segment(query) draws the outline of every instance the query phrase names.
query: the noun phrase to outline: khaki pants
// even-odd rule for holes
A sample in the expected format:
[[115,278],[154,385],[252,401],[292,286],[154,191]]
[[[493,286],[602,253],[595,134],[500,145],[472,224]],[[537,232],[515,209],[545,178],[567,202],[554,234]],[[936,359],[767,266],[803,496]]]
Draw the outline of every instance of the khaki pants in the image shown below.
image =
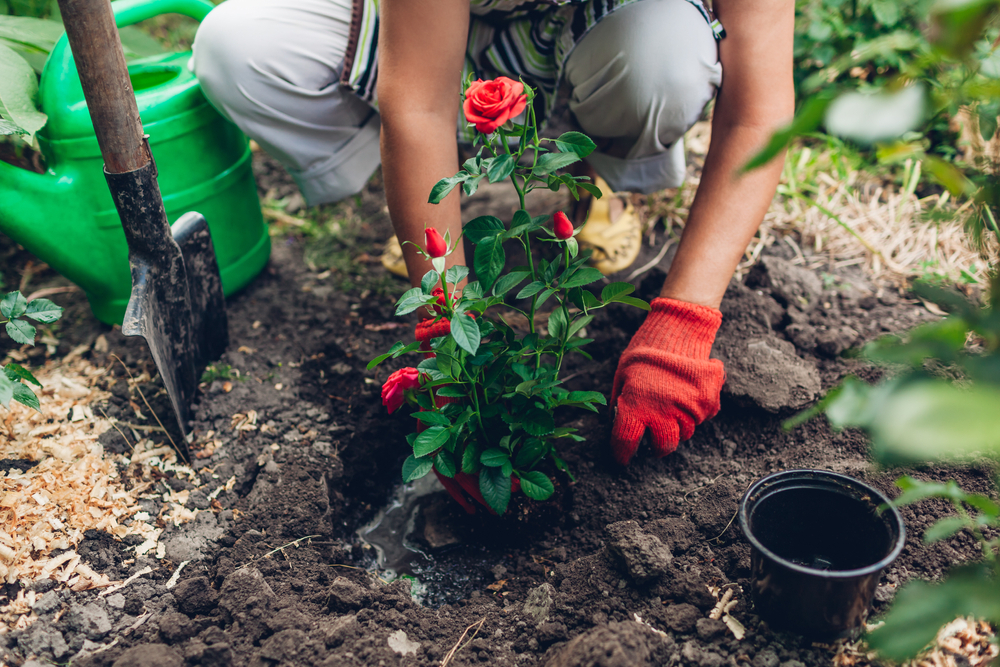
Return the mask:
[[[201,24],[195,39],[192,66],[210,102],[287,168],[310,205],[335,201],[359,192],[380,162],[378,111],[339,86],[351,15],[351,0],[230,0],[216,7]],[[686,0],[642,0],[609,14],[581,39],[564,65],[564,83],[569,89],[569,108],[581,129],[594,138],[611,140],[606,153],[593,153],[587,160],[614,190],[648,193],[682,184],[685,171],[683,134],[697,119],[723,78],[715,37],[703,15]]]

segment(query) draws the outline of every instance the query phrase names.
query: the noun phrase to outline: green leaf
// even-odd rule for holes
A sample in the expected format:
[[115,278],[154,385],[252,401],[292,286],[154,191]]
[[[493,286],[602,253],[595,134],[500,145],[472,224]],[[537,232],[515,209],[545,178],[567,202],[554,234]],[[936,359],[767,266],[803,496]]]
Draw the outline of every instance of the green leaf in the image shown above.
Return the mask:
[[24,314],[27,307],[27,301],[18,290],[7,294],[0,302],[0,314],[5,318],[11,319],[19,317]]
[[554,492],[554,486],[551,480],[541,471],[535,470],[531,471],[520,473],[521,489],[525,495],[535,500],[542,501],[548,499]]
[[565,401],[574,402],[595,402],[602,405],[606,405],[606,401],[605,397],[602,393],[594,391],[573,391],[568,394]]
[[403,481],[407,483],[414,481],[423,477],[429,473],[433,466],[433,461],[428,457],[417,458],[411,455],[403,462],[402,473]]
[[603,278],[603,274],[597,269],[593,267],[583,267],[579,269],[564,282],[559,287],[566,289],[587,285]]
[[531,408],[524,417],[522,425],[525,431],[531,435],[540,436],[547,435],[553,432],[555,428],[554,421],[552,414],[539,408]]
[[518,209],[514,214],[512,221],[510,230],[507,231],[504,236],[508,239],[516,237],[526,232],[532,231],[541,227],[548,218],[548,216],[540,216],[533,218],[523,209]]
[[514,463],[520,469],[530,469],[547,453],[549,446],[545,441],[535,438],[527,440],[527,443],[520,448],[515,456]]
[[20,382],[16,382],[11,379],[4,373],[0,373],[0,405],[8,409],[10,402],[13,398],[16,386],[24,386]]
[[516,295],[515,299],[524,299],[529,298],[546,288],[545,282],[535,281],[530,283],[520,290],[520,292]]
[[564,153],[574,153],[581,158],[584,158],[596,149],[596,144],[586,135],[579,132],[571,131],[563,134],[553,141],[557,148]]
[[6,323],[6,330],[8,334],[15,342],[23,344],[34,345],[34,340],[36,331],[34,327],[24,320],[15,319]]
[[746,172],[756,169],[768,163],[782,153],[794,138],[814,131],[820,126],[832,98],[832,93],[821,93],[808,99],[790,124],[772,134],[766,146],[755,155],[742,167],[741,171]]
[[943,498],[955,502],[963,502],[966,498],[966,494],[953,479],[945,483],[926,482],[905,476],[896,480],[896,485],[904,492],[892,502],[896,507],[900,507],[930,498]]
[[450,426],[451,422],[446,416],[439,412],[429,411],[418,411],[413,413],[413,416],[423,423],[429,426]]
[[478,350],[481,340],[481,336],[478,322],[467,314],[463,313],[457,315],[452,321],[451,328],[451,334],[458,346],[470,354],[475,355]]
[[51,50],[64,31],[62,23],[54,20],[23,16],[0,15],[0,41],[5,42],[14,48],[26,49],[47,54]]
[[451,452],[443,450],[434,458],[434,468],[443,475],[449,478],[453,478],[457,472],[457,468],[454,457]]
[[9,121],[0,118],[0,135],[7,136],[14,135],[18,136],[25,135],[28,133],[24,129]]
[[958,516],[949,516],[939,520],[926,529],[923,536],[924,543],[929,544],[948,538],[952,536],[961,530],[967,525],[964,519]]
[[20,127],[25,131],[29,143],[33,142],[35,133],[45,125],[48,117],[38,109],[38,80],[35,72],[25,59],[11,48],[0,44],[0,116]]
[[588,316],[579,317],[572,322],[568,331],[568,337],[570,338],[574,336],[594,319],[594,315],[586,315]]
[[461,265],[457,265],[448,269],[445,275],[447,283],[453,285],[458,283],[469,275],[469,271],[468,267]]
[[431,191],[428,202],[434,204],[440,203],[451,191],[455,186],[469,178],[469,173],[461,172],[454,176],[442,179],[435,184]]
[[502,240],[496,236],[484,239],[476,245],[474,260],[474,267],[479,281],[485,290],[491,287],[503,269],[506,259],[502,244]]
[[504,475],[501,469],[487,467],[480,470],[480,490],[488,505],[499,514],[505,513],[510,499],[511,491],[511,481],[509,475]]
[[463,228],[463,234],[473,242],[477,244],[487,238],[494,237],[504,232],[506,229],[502,221],[494,216],[480,216],[468,222]]
[[40,405],[39,400],[32,390],[28,387],[18,382],[14,384],[13,393],[13,400],[19,402],[28,407],[40,412]]
[[490,448],[483,452],[480,457],[480,461],[483,465],[493,467],[501,466],[510,460],[509,456],[504,450],[497,448]]
[[538,297],[536,301],[536,309],[540,308],[552,295],[556,293],[557,289],[555,288],[550,288],[543,291]]
[[446,385],[436,389],[436,394],[441,397],[458,398],[463,398],[466,396],[466,392],[459,388],[458,385]]
[[621,296],[626,296],[634,292],[635,288],[633,285],[625,282],[615,282],[603,287],[601,294],[601,300],[605,302],[612,302]]
[[868,635],[868,643],[884,657],[900,663],[912,658],[934,639],[940,628],[957,617],[971,616],[990,619],[1000,618],[1000,586],[982,564],[953,569],[940,584],[933,585],[923,581],[911,581],[898,592],[883,625]]
[[464,450],[462,460],[462,471],[467,474],[475,474],[482,468],[479,458],[479,448],[475,444],[469,443]]
[[540,176],[544,176],[577,162],[581,159],[579,155],[574,152],[562,152],[560,153],[547,153],[540,156],[534,169],[533,175]]
[[508,292],[524,280],[531,275],[529,270],[523,270],[517,271],[515,270],[499,278],[493,288],[492,293],[496,296],[502,296]]
[[564,338],[568,325],[565,308],[558,307],[550,313],[547,325],[549,335],[560,340]]
[[851,91],[843,93],[830,103],[823,118],[828,133],[866,145],[892,140],[918,127],[924,121],[927,102],[925,87],[919,82],[896,91],[886,91],[867,93]]
[[496,158],[490,166],[488,170],[488,179],[490,183],[496,183],[509,177],[516,166],[515,155],[505,153]]
[[20,381],[21,380],[31,383],[39,387],[42,387],[41,383],[34,377],[32,373],[19,364],[13,363],[9,363],[3,369],[6,375],[12,380]]
[[624,304],[633,306],[641,309],[647,311],[651,310],[649,303],[639,299],[628,296],[620,296],[622,297],[617,297],[615,301]]
[[414,443],[414,456],[419,457],[424,457],[442,447],[443,447],[450,437],[450,431],[442,426],[432,426],[418,435]]
[[901,17],[898,0],[872,0],[871,5],[872,11],[877,21],[888,27],[893,27],[898,23]]
[[62,315],[63,309],[48,299],[38,298],[27,303],[25,314],[28,317],[42,323],[50,323],[59,319]]
[[[430,295],[435,287],[439,286],[440,280],[440,275],[437,271],[431,270],[424,275],[421,281],[421,286],[420,288],[423,294]],[[406,294],[413,292],[410,289]]]

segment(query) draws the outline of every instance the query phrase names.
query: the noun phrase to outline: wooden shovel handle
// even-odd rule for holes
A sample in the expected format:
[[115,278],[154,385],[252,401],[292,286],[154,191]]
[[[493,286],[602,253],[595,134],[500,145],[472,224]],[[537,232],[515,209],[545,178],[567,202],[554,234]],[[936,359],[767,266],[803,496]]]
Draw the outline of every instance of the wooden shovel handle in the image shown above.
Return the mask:
[[111,173],[124,173],[134,171],[148,164],[152,158],[143,139],[143,130],[110,0],[58,0],[68,39],[74,58],[107,171]]

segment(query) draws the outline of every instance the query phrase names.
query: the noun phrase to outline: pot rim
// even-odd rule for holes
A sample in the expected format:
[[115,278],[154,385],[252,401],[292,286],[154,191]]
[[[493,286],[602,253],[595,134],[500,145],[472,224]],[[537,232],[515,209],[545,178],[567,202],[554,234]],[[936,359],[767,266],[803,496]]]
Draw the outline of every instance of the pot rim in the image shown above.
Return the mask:
[[[741,499],[738,511],[738,520],[743,533],[754,548],[774,561],[791,570],[815,577],[840,580],[860,577],[879,572],[890,564],[898,557],[905,545],[906,537],[905,525],[899,511],[884,494],[867,484],[849,476],[830,471],[813,469],[791,469],[776,472],[759,479],[750,486]],[[795,563],[780,556],[764,546],[750,530],[749,523],[748,500],[764,486],[772,484],[784,477],[806,476],[839,480],[874,496],[889,508],[885,512],[890,512],[898,529],[898,536],[895,544],[889,553],[877,562],[864,567],[850,570],[820,570]]]

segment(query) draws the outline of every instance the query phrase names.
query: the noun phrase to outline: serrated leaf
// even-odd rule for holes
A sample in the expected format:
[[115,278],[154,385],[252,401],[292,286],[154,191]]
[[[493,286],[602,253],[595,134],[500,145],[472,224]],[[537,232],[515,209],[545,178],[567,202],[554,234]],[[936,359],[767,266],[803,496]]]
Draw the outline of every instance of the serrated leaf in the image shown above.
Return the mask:
[[433,426],[417,435],[413,447],[415,457],[424,457],[443,447],[450,437],[450,431],[442,426]]
[[545,282],[535,281],[522,288],[515,298],[519,300],[529,298],[546,288]]
[[418,458],[411,455],[404,461],[402,468],[402,477],[404,482],[408,483],[414,481],[423,477],[429,473],[433,467],[433,463],[432,459],[428,457]]
[[594,319],[594,315],[588,315],[578,318],[572,322],[569,328],[568,335],[570,338],[574,336]]
[[466,314],[463,313],[458,315],[452,320],[451,331],[451,335],[454,339],[457,345],[470,354],[475,355],[478,350],[481,340],[481,335],[478,322],[474,319]]
[[485,175],[480,174],[480,175],[473,176],[463,182],[462,186],[463,190],[467,196],[471,196],[476,193],[481,182]]
[[490,183],[496,183],[509,177],[516,166],[515,156],[512,154],[503,154],[496,158],[490,166],[488,172],[488,179]]
[[599,280],[605,276],[597,269],[593,267],[583,267],[579,269],[564,282],[559,286],[564,289],[569,289],[575,287],[581,287]]
[[[424,295],[430,295],[434,288],[438,286],[440,281],[440,274],[436,271],[433,270],[426,272],[422,279],[420,288]],[[411,289],[408,293],[412,291]]]
[[446,273],[446,282],[453,285],[456,284],[468,276],[469,272],[468,267],[461,265],[457,265],[448,269]]
[[41,298],[37,298],[27,303],[25,314],[28,317],[42,323],[50,323],[59,319],[62,315],[64,309],[47,299]]
[[524,494],[530,498],[541,501],[548,499],[554,492],[554,486],[552,482],[545,474],[540,471],[536,470],[520,473],[521,489]]
[[11,319],[19,317],[24,314],[27,306],[27,301],[19,291],[16,291],[7,293],[0,303],[0,314],[5,318]]
[[450,426],[451,424],[450,420],[444,415],[439,412],[429,411],[418,411],[413,413],[413,416],[419,420],[420,422],[429,426]]
[[514,463],[519,468],[525,469],[530,468],[536,464],[548,450],[549,445],[543,441],[538,439],[531,439],[521,447],[515,456]]
[[451,452],[443,450],[434,458],[434,468],[443,475],[449,478],[453,478],[457,472],[457,468],[454,457]]
[[605,397],[602,393],[593,391],[573,391],[568,394],[565,400],[572,402],[595,402],[606,406],[606,401]]
[[464,235],[472,242],[478,244],[484,239],[503,233],[506,229],[502,221],[498,218],[486,215],[477,217],[465,224],[463,231]]
[[559,153],[547,153],[542,155],[538,160],[534,170],[533,174],[537,176],[544,176],[566,167],[580,160],[580,156],[572,152],[563,152]]
[[38,79],[33,69],[23,57],[7,46],[0,44],[0,116],[23,129],[27,136],[28,143],[33,142],[35,133],[45,125],[48,117],[38,109]]
[[522,421],[522,428],[531,435],[540,436],[547,435],[553,432],[555,428],[554,421],[552,414],[539,408],[532,408],[527,412]]
[[635,287],[629,283],[623,282],[614,282],[604,287],[601,292],[601,300],[605,302],[613,301],[620,296],[626,296],[634,292]]
[[596,149],[596,144],[586,135],[579,132],[571,131],[561,135],[553,141],[560,152],[567,153],[574,153],[582,159],[591,153]]
[[480,456],[480,462],[484,465],[492,467],[498,467],[509,461],[509,455],[503,450],[499,448],[491,448],[484,451]]
[[31,389],[25,385],[18,382],[14,384],[13,395],[13,400],[37,411],[40,411],[40,406],[39,399]]
[[628,296],[616,298],[616,302],[636,307],[649,312],[651,309],[650,305],[645,301]]
[[492,293],[496,296],[502,296],[518,285],[521,282],[531,275],[529,270],[513,271],[499,278],[493,288]]
[[550,313],[547,325],[549,335],[561,341],[566,333],[568,325],[565,308],[558,307]]
[[453,176],[442,179],[435,184],[432,189],[429,197],[428,202],[432,204],[438,204],[448,195],[455,186],[469,178],[469,173],[461,172]]
[[926,529],[924,533],[923,538],[925,544],[930,544],[950,537],[966,527],[966,522],[962,517],[956,516],[949,516],[939,520]]
[[466,446],[466,447],[463,453],[462,464],[462,471],[467,474],[475,474],[482,468],[479,458],[479,447],[471,443]]
[[36,332],[35,328],[26,321],[14,319],[6,323],[6,330],[11,339],[20,344],[34,345],[34,341]]
[[503,269],[506,258],[502,244],[502,239],[496,236],[485,238],[475,246],[474,266],[477,277],[485,290],[491,287]]
[[39,387],[43,385],[34,377],[32,373],[22,366],[15,363],[9,363],[3,369],[6,375],[12,380],[23,380],[31,383]]
[[500,468],[487,468],[480,470],[480,490],[488,505],[499,514],[504,514],[510,501],[511,489],[510,475],[504,475]]
[[455,385],[444,385],[436,390],[436,394],[441,397],[458,398],[463,398],[466,396],[466,392],[460,389]]

